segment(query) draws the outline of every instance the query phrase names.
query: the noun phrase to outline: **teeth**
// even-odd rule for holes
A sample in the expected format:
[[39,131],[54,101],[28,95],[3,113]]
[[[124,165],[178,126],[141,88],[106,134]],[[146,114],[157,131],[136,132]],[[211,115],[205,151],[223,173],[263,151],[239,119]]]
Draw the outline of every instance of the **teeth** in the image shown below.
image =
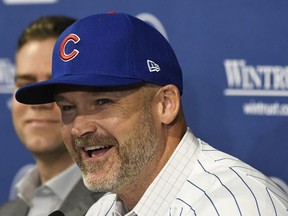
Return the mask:
[[82,148],[86,151],[90,158],[92,155],[93,151],[99,150],[100,149],[109,148],[109,146],[90,146]]
[[89,151],[103,149],[108,147],[110,146],[88,146],[90,147],[85,147],[84,149],[85,151]]

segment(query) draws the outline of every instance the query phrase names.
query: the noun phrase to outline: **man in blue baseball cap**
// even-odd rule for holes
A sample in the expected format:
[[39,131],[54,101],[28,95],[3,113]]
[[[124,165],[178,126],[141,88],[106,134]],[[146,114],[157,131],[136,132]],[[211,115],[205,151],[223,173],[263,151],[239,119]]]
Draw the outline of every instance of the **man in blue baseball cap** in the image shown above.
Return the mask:
[[52,79],[22,87],[16,92],[16,99],[20,102],[28,104],[42,104],[56,101],[61,111],[62,119],[61,132],[67,148],[81,170],[85,184],[91,191],[109,192],[91,207],[87,215],[208,215],[287,215],[287,196],[271,180],[255,169],[233,157],[217,150],[194,136],[186,123],[181,103],[182,85],[182,73],[176,57],[170,45],[160,33],[148,24],[130,15],[113,13],[94,15],[79,20],[64,31],[56,42],[53,53]]

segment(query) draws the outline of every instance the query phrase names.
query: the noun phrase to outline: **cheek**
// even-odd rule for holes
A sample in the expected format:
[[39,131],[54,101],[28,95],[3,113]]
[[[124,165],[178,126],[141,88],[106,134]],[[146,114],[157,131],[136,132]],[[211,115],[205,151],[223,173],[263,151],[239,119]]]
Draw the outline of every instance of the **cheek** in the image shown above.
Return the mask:
[[11,110],[14,124],[16,124],[20,122],[26,111],[28,106],[20,103],[15,100],[17,99],[13,98],[12,103]]
[[69,151],[73,148],[73,138],[71,134],[71,129],[67,126],[62,124],[61,127],[61,135],[64,142]]
[[[95,122],[96,122],[98,127],[98,131],[102,131],[103,130],[115,135],[115,133],[121,135],[125,135],[125,133],[131,127],[133,127],[132,122],[129,118],[129,117],[124,118],[123,117],[119,115],[115,115],[115,112],[113,116],[113,114],[111,114],[107,117],[104,118],[100,120],[96,120]],[[131,118],[131,115],[130,117]]]
[[127,141],[131,135],[132,134],[135,132],[135,129],[139,129],[138,125],[141,124],[139,119],[134,118],[134,115],[133,118],[128,119],[124,120],[115,119],[115,120],[110,122],[103,127],[107,132],[117,140],[120,145]]

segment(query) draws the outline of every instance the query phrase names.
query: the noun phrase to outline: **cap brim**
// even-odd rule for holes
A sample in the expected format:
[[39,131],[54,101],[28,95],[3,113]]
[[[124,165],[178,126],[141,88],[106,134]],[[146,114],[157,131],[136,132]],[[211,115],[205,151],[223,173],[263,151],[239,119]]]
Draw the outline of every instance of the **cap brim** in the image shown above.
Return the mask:
[[84,76],[74,74],[70,76],[61,77],[36,83],[30,84],[20,88],[16,92],[15,97],[18,102],[26,104],[43,104],[48,103],[55,102],[54,98],[55,88],[59,86],[71,85],[93,87],[97,88],[102,87],[111,87],[111,88],[137,85],[143,83],[143,81],[139,79],[128,78],[110,77],[105,76],[101,77],[102,76],[97,75],[97,77],[93,76],[88,76],[87,74]]

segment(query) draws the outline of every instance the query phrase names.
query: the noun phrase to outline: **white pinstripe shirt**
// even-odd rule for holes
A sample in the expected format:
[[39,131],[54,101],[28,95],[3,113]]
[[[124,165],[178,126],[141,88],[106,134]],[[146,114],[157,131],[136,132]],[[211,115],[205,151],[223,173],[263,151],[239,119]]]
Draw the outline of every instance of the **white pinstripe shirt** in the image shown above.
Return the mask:
[[134,215],[143,216],[183,216],[187,215],[204,216],[271,216],[283,216],[288,215],[288,200],[287,195],[268,178],[258,171],[236,158],[215,149],[209,145],[195,137],[188,128],[187,132],[168,162],[149,187],[132,211],[127,213],[125,207],[121,201],[116,201],[116,195],[112,193],[108,193],[90,208],[86,216],[114,216],[123,215],[130,216]]

